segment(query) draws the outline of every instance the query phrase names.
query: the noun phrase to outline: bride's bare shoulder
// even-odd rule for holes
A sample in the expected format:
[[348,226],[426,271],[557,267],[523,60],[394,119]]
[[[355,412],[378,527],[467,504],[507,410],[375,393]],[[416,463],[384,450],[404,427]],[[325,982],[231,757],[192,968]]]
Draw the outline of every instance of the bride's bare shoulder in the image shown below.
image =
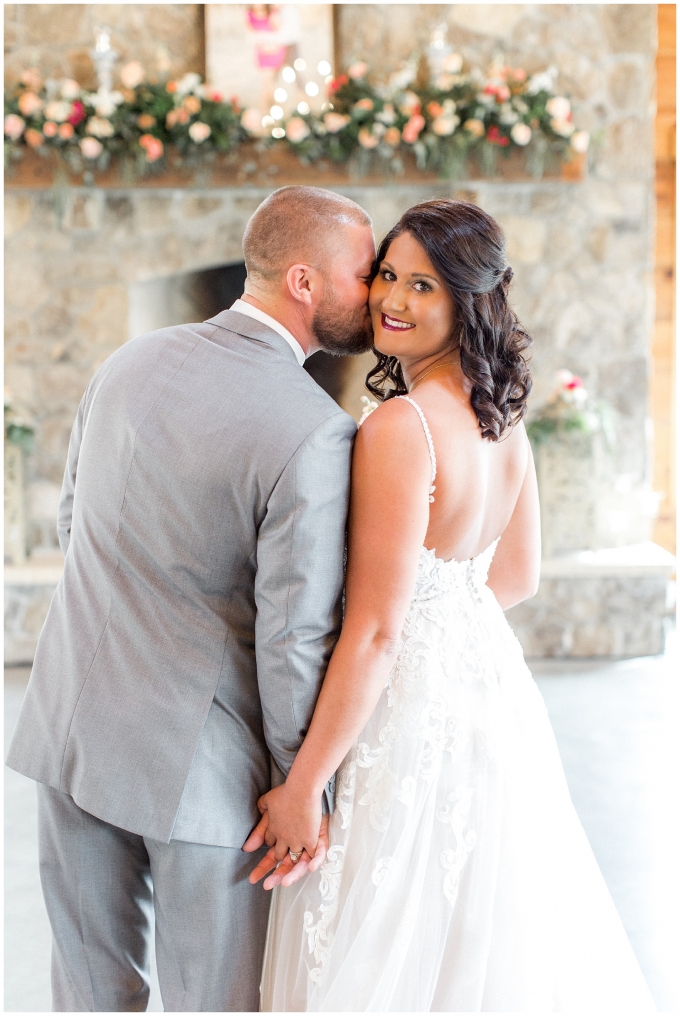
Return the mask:
[[364,460],[401,460],[404,465],[408,462],[410,468],[422,458],[424,462],[429,462],[427,446],[423,439],[423,427],[414,408],[401,398],[392,398],[381,404],[364,419],[358,431],[355,446],[355,455]]

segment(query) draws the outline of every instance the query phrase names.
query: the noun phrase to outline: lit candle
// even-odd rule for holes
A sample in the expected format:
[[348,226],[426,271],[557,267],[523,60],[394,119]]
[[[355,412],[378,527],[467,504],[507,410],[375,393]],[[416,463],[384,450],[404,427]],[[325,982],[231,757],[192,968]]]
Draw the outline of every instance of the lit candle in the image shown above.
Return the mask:
[[107,53],[110,49],[110,35],[107,29],[104,28],[96,34],[96,52],[101,53]]

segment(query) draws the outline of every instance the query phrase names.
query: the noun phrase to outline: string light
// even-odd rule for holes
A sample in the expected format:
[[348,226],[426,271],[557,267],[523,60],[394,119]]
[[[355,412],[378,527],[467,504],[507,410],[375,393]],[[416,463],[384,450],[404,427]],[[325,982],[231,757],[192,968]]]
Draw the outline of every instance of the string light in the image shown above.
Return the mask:
[[295,71],[292,67],[288,66],[284,66],[281,73],[284,82],[291,84],[295,81],[296,77]]
[[329,75],[331,71],[331,66],[329,62],[325,60],[321,60],[318,65],[318,73],[323,76]]
[[271,132],[273,137],[277,139],[281,139],[285,137],[285,133],[286,133],[284,129],[280,127],[274,127]]
[[275,100],[279,103],[285,102],[288,97],[287,91],[283,88],[277,88],[274,93]]
[[277,105],[273,105],[270,109],[270,116],[275,120],[281,120],[284,116],[284,111],[281,107]]
[[301,58],[297,58],[294,62],[293,66],[296,71],[304,71],[307,65],[305,60]]
[[262,118],[262,126],[266,128],[273,126],[275,122],[271,116],[267,115]]
[[306,102],[302,101],[297,105],[297,110],[300,114],[305,115],[310,113],[310,106]]
[[334,80],[332,74],[330,74],[325,77],[325,84],[329,84]]
[[314,82],[311,81],[306,84],[305,88],[306,94],[312,97],[319,95],[319,86]]

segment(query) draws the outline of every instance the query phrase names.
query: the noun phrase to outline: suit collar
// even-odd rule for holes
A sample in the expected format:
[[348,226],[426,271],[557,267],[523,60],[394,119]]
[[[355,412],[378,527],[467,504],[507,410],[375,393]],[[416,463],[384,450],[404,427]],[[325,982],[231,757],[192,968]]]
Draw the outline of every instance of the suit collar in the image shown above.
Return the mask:
[[284,355],[290,358],[297,364],[298,360],[292,348],[282,336],[267,325],[246,315],[228,309],[221,312],[205,322],[252,339],[265,342]]

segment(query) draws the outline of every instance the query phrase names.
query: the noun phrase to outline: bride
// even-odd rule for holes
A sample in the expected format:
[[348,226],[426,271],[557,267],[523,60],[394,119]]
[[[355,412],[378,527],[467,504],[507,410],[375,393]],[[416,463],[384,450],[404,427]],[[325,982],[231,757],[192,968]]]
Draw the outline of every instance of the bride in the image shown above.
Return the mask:
[[[285,783],[261,799],[262,821],[256,831],[272,848],[250,878],[253,882],[284,860],[264,888],[280,883],[272,902],[260,1007],[265,1011],[646,1012],[655,1008],[571,802],[546,710],[502,611],[536,593],[540,558],[538,503],[533,459],[522,420],[532,382],[523,356],[531,341],[507,303],[512,270],[506,265],[503,234],[495,221],[473,204],[437,199],[411,208],[382,242],[369,300],[378,361],[367,382],[383,404],[365,420],[357,436],[353,460],[345,619],[306,739]],[[329,821],[319,813],[323,787],[337,769],[336,808]],[[311,872],[293,886],[300,869]]]

